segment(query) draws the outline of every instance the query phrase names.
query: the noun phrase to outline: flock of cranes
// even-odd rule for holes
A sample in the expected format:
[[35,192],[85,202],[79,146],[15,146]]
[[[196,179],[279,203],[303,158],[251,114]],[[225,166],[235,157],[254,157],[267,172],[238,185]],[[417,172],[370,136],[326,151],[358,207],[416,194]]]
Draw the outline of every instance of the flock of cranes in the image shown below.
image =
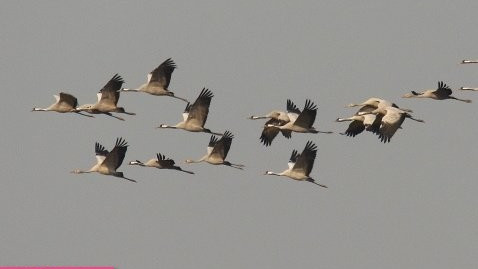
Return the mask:
[[[174,61],[169,58],[148,74],[146,83],[135,89],[123,88],[124,79],[116,73],[97,94],[97,102],[93,104],[78,105],[77,98],[70,94],[64,92],[54,95],[56,102],[46,108],[35,108],[31,111],[53,111],[61,113],[74,113],[88,117],[95,117],[88,114],[103,114],[124,121],[124,119],[112,113],[135,115],[135,113],[127,112],[124,107],[117,106],[121,92],[142,92],[157,96],[167,96],[181,100],[187,103],[183,115],[183,120],[175,125],[160,124],[157,128],[181,129],[191,132],[203,132],[211,135],[206,154],[198,160],[187,159],[185,163],[193,163],[206,162],[213,165],[223,165],[242,170],[246,166],[229,162],[226,158],[231,146],[234,136],[229,130],[222,133],[212,131],[205,127],[211,101],[214,96],[211,90],[203,88],[192,105],[187,99],[177,96],[168,89],[172,74],[176,67]],[[337,122],[350,122],[348,127],[342,134],[350,137],[354,137],[365,131],[376,134],[381,142],[388,143],[400,127],[406,118],[423,123],[425,121],[412,117],[413,110],[401,108],[394,103],[376,97],[372,97],[359,104],[350,104],[346,107],[359,107],[358,111],[350,117],[336,119]],[[287,139],[291,138],[293,132],[315,134],[320,133],[331,134],[331,131],[318,131],[314,125],[318,108],[309,98],[301,111],[292,101],[288,99],[286,103],[286,111],[274,110],[262,116],[249,116],[250,120],[266,119],[259,139],[264,146],[270,146],[279,133]],[[124,176],[123,172],[116,170],[122,165],[128,146],[127,142],[122,138],[117,138],[113,149],[109,152],[102,144],[95,143],[96,164],[88,170],[76,169],[70,172],[77,174],[88,173],[99,173],[125,179],[132,182],[137,182]],[[309,140],[301,153],[294,149],[290,157],[287,169],[280,173],[266,171],[265,175],[285,176],[298,181],[307,181],[322,187],[328,187],[317,182],[310,176],[317,153],[317,146]],[[402,96],[404,98],[428,98],[436,100],[442,100],[451,99],[468,103],[472,101],[467,99],[462,99],[452,96],[452,89],[441,80],[436,89],[424,90],[420,92],[412,91]],[[175,170],[190,174],[195,173],[178,167],[174,160],[157,152],[156,157],[144,163],[138,160],[130,161],[129,165]],[[478,63],[478,60],[463,60],[462,64]],[[478,91],[478,88],[462,87],[459,90]]]

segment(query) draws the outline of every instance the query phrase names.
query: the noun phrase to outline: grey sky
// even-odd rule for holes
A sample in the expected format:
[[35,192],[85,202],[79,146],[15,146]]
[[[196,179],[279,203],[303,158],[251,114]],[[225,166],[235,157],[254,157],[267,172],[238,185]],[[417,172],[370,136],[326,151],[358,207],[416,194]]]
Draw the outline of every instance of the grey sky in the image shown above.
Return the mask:
[[[0,265],[110,265],[123,268],[477,268],[478,184],[476,134],[478,94],[457,91],[454,95],[472,99],[475,103],[401,99],[405,91],[434,88],[439,79],[454,87],[478,85],[478,65],[458,65],[460,59],[478,57],[477,1],[332,1],[320,3],[316,1],[177,1],[143,2],[3,1],[0,11],[0,73],[2,92],[0,117],[2,124],[1,154],[2,186],[0,190]],[[246,164],[246,171],[203,164],[185,166],[197,175],[124,166],[118,169],[139,182],[134,184],[109,176],[68,174],[73,168],[89,168],[95,161],[93,149],[96,140],[111,150],[116,137],[123,136],[130,144],[125,161],[151,159],[158,151],[180,162],[204,155],[209,135],[153,128],[161,123],[175,124],[181,119],[184,103],[176,99],[131,93],[121,95],[120,103],[138,116],[125,116],[125,122],[101,116],[92,119],[75,115],[29,112],[33,106],[46,107],[54,101],[52,95],[64,90],[75,95],[82,104],[96,101],[96,93],[116,72],[123,76],[127,87],[137,87],[145,81],[147,73],[170,56],[178,65],[169,88],[179,96],[194,100],[203,86],[215,92],[207,124],[212,130],[231,130],[235,135],[228,160]],[[376,137],[365,133],[353,139],[337,135],[293,134],[291,141],[279,136],[268,149],[258,144],[262,123],[245,119],[252,114],[261,114],[276,108],[285,109],[285,99],[290,98],[302,108],[307,97],[319,106],[317,126],[322,130],[344,131],[347,125],[333,122],[338,117],[356,112],[343,106],[373,96],[383,97],[413,110],[426,124],[407,121],[388,145],[381,144]],[[262,175],[265,170],[283,171],[293,148],[302,150],[307,140],[313,140],[320,148],[312,176],[330,188],[325,190],[312,184]]]

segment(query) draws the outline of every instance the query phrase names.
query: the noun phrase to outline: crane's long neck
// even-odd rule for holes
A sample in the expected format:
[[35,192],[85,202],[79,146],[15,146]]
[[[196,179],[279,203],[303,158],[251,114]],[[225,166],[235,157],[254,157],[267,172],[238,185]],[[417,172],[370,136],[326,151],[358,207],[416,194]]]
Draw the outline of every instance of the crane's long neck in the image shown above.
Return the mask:
[[355,120],[353,116],[352,117],[346,118],[337,118],[336,121],[337,122],[351,121]]
[[[408,93],[407,93],[401,97],[406,98],[429,98],[429,96],[425,94],[423,93],[425,92],[421,92],[412,91]],[[406,110],[399,108],[404,111]]]
[[138,160],[134,161],[130,161],[129,164],[130,165],[134,165],[143,166],[144,168],[145,164]]
[[429,97],[423,94],[414,94],[410,97],[413,98],[429,98]]
[[89,173],[96,172],[92,170],[94,169],[86,170],[74,169],[76,170],[71,171],[71,173],[78,174]]
[[96,113],[94,112],[100,113],[97,109],[97,103],[95,104],[85,104],[75,108],[74,111],[82,111],[90,113]]
[[173,129],[177,129],[178,128],[177,126],[173,126],[165,124],[161,124],[161,125],[156,128],[160,128]]
[[255,116],[253,115],[248,118],[249,119],[255,120],[260,119],[266,119],[271,117],[263,116]]
[[194,160],[188,159],[187,158],[186,163],[190,164],[191,163],[199,163],[204,161],[204,159]]
[[140,88],[134,89],[124,88],[120,90],[123,92],[138,92],[142,89]]
[[34,111],[49,111],[49,109],[47,108],[40,108],[36,107],[32,109],[32,113]]
[[208,155],[204,155],[203,157],[197,160],[193,160],[189,159],[184,162],[188,163],[199,163],[205,161],[208,157]]
[[478,88],[466,87],[461,87],[460,90],[476,91],[478,91]]
[[282,176],[284,176],[284,172],[278,173],[270,171],[266,171],[265,174],[266,175]]
[[345,107],[354,107],[367,105],[362,103],[360,104],[356,104],[352,103],[350,104],[349,104]]
[[185,127],[185,121],[181,121],[183,122],[180,122],[173,126],[171,125],[163,124],[159,124],[161,125],[156,128],[161,128],[178,129],[184,129]]

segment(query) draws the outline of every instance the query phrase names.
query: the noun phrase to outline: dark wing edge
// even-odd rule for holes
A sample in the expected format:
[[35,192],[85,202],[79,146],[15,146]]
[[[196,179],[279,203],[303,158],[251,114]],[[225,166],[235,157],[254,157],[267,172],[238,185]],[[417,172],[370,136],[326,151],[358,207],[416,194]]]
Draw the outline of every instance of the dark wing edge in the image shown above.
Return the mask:
[[301,112],[299,108],[289,99],[287,99],[287,101],[286,108],[288,112],[293,113],[300,114]]
[[105,156],[109,153],[104,146],[97,142],[95,144],[95,154],[101,156]]

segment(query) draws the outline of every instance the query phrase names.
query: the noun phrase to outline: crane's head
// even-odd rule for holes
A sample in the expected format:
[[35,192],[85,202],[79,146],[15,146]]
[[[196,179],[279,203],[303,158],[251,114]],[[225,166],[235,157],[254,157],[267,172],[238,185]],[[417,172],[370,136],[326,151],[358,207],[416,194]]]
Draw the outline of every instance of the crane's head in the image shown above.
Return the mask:
[[127,164],[132,165],[137,165],[144,166],[144,165],[141,161],[137,160],[135,161],[131,161]]
[[267,171],[263,174],[266,175],[276,175],[277,177],[278,174],[274,172],[270,171]]
[[368,106],[378,107],[379,103],[384,100],[379,98],[373,97],[359,104],[353,104],[353,103],[346,106],[348,107],[365,106],[370,105]]
[[385,115],[386,113],[386,108],[380,107],[368,112],[364,111],[358,112],[357,115],[360,116],[374,114],[376,115],[379,114]]
[[478,60],[462,60],[461,64],[467,64],[474,63],[478,63]]

